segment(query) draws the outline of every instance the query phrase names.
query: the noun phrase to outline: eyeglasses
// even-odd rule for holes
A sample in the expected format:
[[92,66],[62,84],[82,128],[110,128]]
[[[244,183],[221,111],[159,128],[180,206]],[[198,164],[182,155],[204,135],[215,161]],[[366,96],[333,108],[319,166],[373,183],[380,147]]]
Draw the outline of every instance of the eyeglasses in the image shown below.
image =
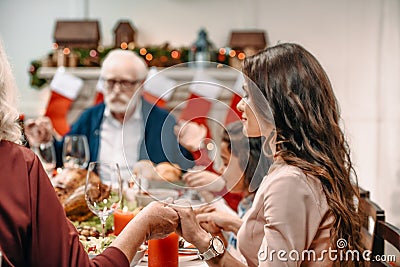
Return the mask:
[[133,88],[134,90],[135,85],[139,84],[143,81],[141,80],[136,80],[132,81],[128,80],[122,80],[108,79],[104,79],[102,78],[100,79],[104,86],[104,88],[110,91],[114,88],[116,84],[118,84],[121,91],[131,91]]

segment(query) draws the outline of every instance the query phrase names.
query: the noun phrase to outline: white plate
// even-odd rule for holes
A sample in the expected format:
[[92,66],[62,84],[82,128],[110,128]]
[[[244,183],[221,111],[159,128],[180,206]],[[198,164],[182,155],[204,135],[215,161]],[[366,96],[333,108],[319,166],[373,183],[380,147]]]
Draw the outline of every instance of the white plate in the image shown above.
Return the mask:
[[179,254],[184,255],[197,255],[199,251],[198,250],[197,248],[179,248]]
[[[186,262],[191,261],[197,259],[198,259],[197,253],[196,255],[179,255],[179,258],[178,259],[180,263],[182,262]],[[148,257],[149,256],[145,255],[142,260],[145,262],[148,262]]]
[[197,259],[198,259],[198,258],[197,254],[193,255],[179,255],[179,262],[184,262],[191,261]]

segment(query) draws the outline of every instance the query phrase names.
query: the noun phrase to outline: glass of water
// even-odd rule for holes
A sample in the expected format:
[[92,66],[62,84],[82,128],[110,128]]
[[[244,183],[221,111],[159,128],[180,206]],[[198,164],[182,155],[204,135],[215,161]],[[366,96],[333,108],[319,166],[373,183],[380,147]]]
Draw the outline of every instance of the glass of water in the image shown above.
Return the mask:
[[31,147],[31,148],[37,155],[41,162],[49,177],[53,177],[53,172],[56,166],[56,156],[55,149],[54,145],[52,141],[51,141],[47,143],[41,143],[37,146]]
[[62,157],[63,161],[64,168],[78,168],[85,169],[88,165],[90,157],[88,143],[87,139],[85,135],[67,135],[64,140]]

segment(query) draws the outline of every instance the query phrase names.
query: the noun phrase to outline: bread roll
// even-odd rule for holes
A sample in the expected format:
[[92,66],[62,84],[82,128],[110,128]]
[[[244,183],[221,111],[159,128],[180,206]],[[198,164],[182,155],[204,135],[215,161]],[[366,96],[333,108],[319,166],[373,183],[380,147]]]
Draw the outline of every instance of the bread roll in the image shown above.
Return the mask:
[[155,169],[160,180],[163,180],[171,182],[179,181],[182,173],[180,168],[179,165],[175,164],[172,164],[168,162],[162,162],[157,165]]

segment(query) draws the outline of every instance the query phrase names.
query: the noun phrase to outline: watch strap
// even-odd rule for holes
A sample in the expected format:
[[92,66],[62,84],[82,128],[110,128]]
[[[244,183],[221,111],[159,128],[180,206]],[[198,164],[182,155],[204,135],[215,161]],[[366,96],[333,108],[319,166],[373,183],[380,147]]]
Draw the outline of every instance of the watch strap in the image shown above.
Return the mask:
[[[206,261],[211,259],[215,257],[220,255],[213,247],[213,242],[214,238],[220,239],[219,237],[215,236],[214,237],[210,234],[209,233],[210,237],[210,244],[208,248],[205,252],[202,253],[198,252],[198,256],[200,260],[204,260]],[[221,242],[223,242],[222,239]]]
[[201,260],[205,260],[206,261],[215,257],[219,255],[214,251],[215,250],[211,247],[209,248],[208,249],[208,250],[203,253],[199,253],[198,256]]

